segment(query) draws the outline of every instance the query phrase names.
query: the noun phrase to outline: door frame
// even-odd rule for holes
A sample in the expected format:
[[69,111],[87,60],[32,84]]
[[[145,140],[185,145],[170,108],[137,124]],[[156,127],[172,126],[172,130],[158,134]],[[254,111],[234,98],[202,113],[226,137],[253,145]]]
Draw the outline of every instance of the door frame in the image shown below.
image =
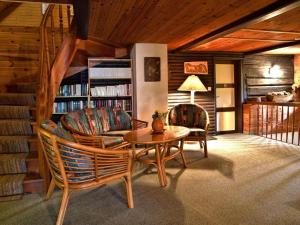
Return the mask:
[[[215,133],[218,134],[236,133],[237,132],[241,133],[242,131],[242,89],[242,59],[240,58],[227,58],[229,59],[224,58],[218,59],[219,58],[214,58],[214,92],[215,118],[215,122],[216,124],[215,129]],[[216,104],[217,97],[216,96],[216,90],[217,86],[216,81],[216,64],[233,64],[234,66],[234,83],[235,93],[234,91],[235,97],[235,107],[229,108],[227,109],[232,109],[229,111],[235,111],[235,130],[229,131],[217,131],[217,112],[222,112],[222,110],[218,111]]]

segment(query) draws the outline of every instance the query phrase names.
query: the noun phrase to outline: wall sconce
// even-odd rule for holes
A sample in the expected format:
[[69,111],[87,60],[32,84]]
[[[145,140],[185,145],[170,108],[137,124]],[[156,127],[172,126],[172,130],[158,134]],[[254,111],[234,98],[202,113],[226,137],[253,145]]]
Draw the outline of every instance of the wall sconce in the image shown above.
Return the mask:
[[281,69],[279,65],[274,65],[270,67],[268,72],[270,76],[275,77],[281,77],[283,75],[283,71]]

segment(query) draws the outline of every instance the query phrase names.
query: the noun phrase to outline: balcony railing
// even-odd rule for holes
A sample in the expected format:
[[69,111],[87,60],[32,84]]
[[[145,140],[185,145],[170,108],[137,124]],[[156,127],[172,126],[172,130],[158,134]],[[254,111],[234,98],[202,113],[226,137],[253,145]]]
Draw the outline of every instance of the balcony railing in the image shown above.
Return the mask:
[[261,136],[275,140],[281,141],[292,144],[296,145],[300,145],[300,103],[282,103],[264,102],[259,103],[244,104],[243,111],[244,109],[244,133],[247,133]]

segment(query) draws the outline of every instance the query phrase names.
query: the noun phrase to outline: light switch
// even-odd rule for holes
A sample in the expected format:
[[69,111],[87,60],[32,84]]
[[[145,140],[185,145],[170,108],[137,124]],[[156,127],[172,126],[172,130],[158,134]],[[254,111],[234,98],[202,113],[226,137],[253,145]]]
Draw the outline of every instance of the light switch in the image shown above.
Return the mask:
[[212,87],[209,87],[207,88],[209,92],[210,91],[212,90]]

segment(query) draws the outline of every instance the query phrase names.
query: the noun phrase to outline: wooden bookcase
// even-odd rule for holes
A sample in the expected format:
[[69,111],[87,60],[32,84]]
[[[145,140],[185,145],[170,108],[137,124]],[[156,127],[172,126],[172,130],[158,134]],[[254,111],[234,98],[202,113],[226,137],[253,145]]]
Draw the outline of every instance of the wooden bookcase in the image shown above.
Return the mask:
[[57,121],[61,115],[65,114],[68,112],[89,107],[94,108],[98,108],[103,106],[108,107],[118,107],[133,115],[134,110],[133,99],[132,63],[131,59],[94,58],[93,58],[88,58],[88,69],[69,78],[64,79],[61,85],[54,103],[52,119]]

